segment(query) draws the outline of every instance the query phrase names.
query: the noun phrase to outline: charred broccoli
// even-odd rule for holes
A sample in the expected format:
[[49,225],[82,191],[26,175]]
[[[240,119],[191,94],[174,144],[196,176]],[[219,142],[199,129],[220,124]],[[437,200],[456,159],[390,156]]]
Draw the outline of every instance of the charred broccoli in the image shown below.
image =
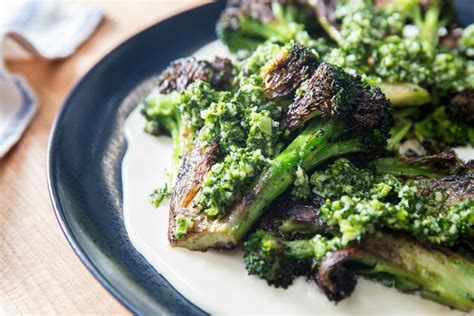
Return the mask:
[[[377,175],[376,170],[358,169],[346,159],[339,159],[325,170],[315,172],[311,180],[315,194],[327,201],[322,204],[311,202],[303,204],[289,200],[274,202],[259,225],[260,230],[250,236],[244,244],[244,260],[249,274],[256,275],[266,280],[270,285],[288,287],[298,275],[314,275],[317,282],[331,300],[340,300],[350,295],[356,284],[355,275],[362,275],[406,292],[420,291],[423,297],[459,309],[468,311],[474,308],[469,285],[472,281],[473,263],[447,250],[428,249],[434,245],[452,246],[465,239],[470,241],[474,232],[474,179],[472,174],[435,178],[416,178],[403,181],[389,175]],[[433,269],[440,278],[433,278],[431,274],[420,273],[422,269]],[[464,280],[450,283],[450,274]],[[381,232],[398,230],[397,237]],[[401,236],[400,232],[413,236],[420,241]]]
[[438,143],[451,146],[462,145],[469,143],[474,145],[474,127],[461,121],[454,121],[449,118],[446,112],[446,107],[439,107],[421,121],[415,123],[414,130],[415,137],[423,144]]
[[143,103],[142,112],[146,119],[145,131],[154,135],[169,134],[173,140],[173,155],[175,163],[190,149],[198,129],[204,125],[201,116],[201,112],[213,103],[225,98],[230,92],[218,91],[230,86],[232,78],[233,66],[230,60],[217,58],[212,62],[198,61],[192,57],[177,60],[171,63],[169,67],[162,72],[158,79],[157,86],[157,91],[149,95]]
[[314,23],[314,15],[310,6],[304,1],[280,0],[281,1],[258,0],[239,0],[237,1],[230,1],[228,6],[219,19],[216,29],[219,39],[228,46],[231,51],[246,50],[251,51],[255,50],[257,46],[268,40],[281,43],[285,43],[291,39],[302,37],[307,38],[307,34],[303,31],[305,27],[311,29]]
[[[377,88],[371,88],[363,84],[360,80],[329,64],[321,64],[308,80],[303,82],[286,114],[282,114],[281,124],[274,124],[281,128],[290,130],[290,137],[294,139],[280,152],[274,151],[255,160],[245,168],[233,167],[231,161],[227,166],[227,159],[231,159],[232,155],[225,157],[224,161],[210,167],[194,203],[187,203],[172,209],[171,218],[175,218],[179,213],[185,213],[192,217],[195,222],[190,228],[188,234],[176,238],[170,230],[170,240],[172,245],[202,250],[212,247],[231,247],[236,245],[246,234],[268,205],[294,182],[298,168],[307,171],[329,159],[350,153],[361,152],[375,156],[384,150],[392,120],[390,104]],[[268,90],[260,80],[260,85],[242,85],[239,91],[252,88],[251,92]],[[245,95],[237,92],[241,107],[249,102]],[[255,99],[262,104],[270,104],[264,93]],[[258,154],[257,148],[265,148],[260,144],[254,148],[247,142],[245,148],[252,148],[252,155]],[[246,161],[237,156],[235,162]],[[262,132],[264,124],[257,129]],[[222,144],[223,137],[217,140]],[[288,53],[296,53],[293,49]],[[221,150],[227,150],[225,145]],[[309,63],[314,62],[308,58]]]
[[424,298],[467,312],[471,311],[474,307],[474,291],[472,285],[474,281],[474,263],[446,249],[434,249],[423,245],[406,236],[378,233],[374,235],[367,236],[362,243],[327,254],[321,262],[315,276],[315,280],[329,299],[338,301],[349,296],[355,287],[357,281],[354,275],[359,275],[379,282],[387,286],[396,288],[404,293],[418,293]]

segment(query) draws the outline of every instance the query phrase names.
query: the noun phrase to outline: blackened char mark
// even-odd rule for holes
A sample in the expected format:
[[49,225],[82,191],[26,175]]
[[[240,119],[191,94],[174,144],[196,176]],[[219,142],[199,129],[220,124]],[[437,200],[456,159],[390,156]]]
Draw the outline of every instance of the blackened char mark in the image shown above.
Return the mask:
[[313,196],[310,201],[293,201],[290,194],[286,193],[275,200],[267,209],[259,223],[259,228],[264,230],[273,232],[275,235],[291,239],[297,238],[302,232],[282,232],[280,228],[284,220],[289,220],[296,224],[308,225],[320,231],[330,231],[330,228],[319,218],[319,210],[324,201],[317,196]]
[[216,57],[213,62],[210,62],[202,60],[198,61],[193,57],[188,57],[173,61],[161,74],[158,79],[158,89],[160,93],[167,93],[174,90],[181,91],[185,90],[188,85],[196,81],[201,80],[210,83],[213,88],[219,90],[223,89],[229,85],[230,83],[232,72],[232,64],[229,59]]
[[474,91],[470,90],[472,91],[467,91],[461,92],[453,96],[450,101],[450,104],[447,109],[448,114],[453,121],[463,122],[467,124],[474,124]]
[[[281,123],[283,128],[292,130],[298,128],[303,123],[313,116],[321,114],[324,117],[339,116],[346,124],[355,130],[362,130],[374,128],[380,125],[390,116],[386,111],[391,109],[391,105],[379,88],[370,87],[363,83],[360,77],[350,75],[341,68],[322,62],[310,78],[303,82],[301,86],[301,92],[290,106],[287,112],[282,118]],[[390,125],[388,121],[386,125]]]
[[422,179],[416,180],[418,184],[417,186],[421,189],[420,194],[427,196],[431,196],[435,192],[440,191],[445,193],[446,199],[446,203],[451,204],[457,204],[469,199],[474,199],[474,174],[473,172],[461,175],[448,176],[442,177],[435,179]]
[[318,65],[317,57],[308,49],[300,44],[294,44],[289,52],[283,51],[277,56],[263,76],[267,92],[266,91],[267,96],[271,99],[288,96],[294,92],[301,84],[305,80],[309,78]]
[[[188,216],[195,214],[198,221],[199,219],[198,212],[192,203],[195,197],[201,188],[202,182],[205,176],[209,171],[216,160],[219,150],[218,144],[213,144],[202,147],[200,143],[196,142],[193,149],[187,155],[183,157],[178,174],[175,181],[170,201],[169,228],[169,239],[171,243],[175,240],[174,231],[176,225],[175,220],[177,215],[181,214]],[[198,229],[201,227],[197,226],[192,229]]]
[[338,302],[351,295],[357,283],[356,276],[344,266],[344,263],[353,259],[362,250],[354,247],[350,247],[332,252],[325,256],[321,262],[315,275],[315,281],[327,297],[329,300]]

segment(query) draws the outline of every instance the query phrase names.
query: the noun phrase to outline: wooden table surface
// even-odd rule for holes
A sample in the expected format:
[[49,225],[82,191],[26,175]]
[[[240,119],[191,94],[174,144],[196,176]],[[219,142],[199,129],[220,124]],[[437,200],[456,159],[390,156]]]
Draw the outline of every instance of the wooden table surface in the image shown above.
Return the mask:
[[35,91],[40,103],[39,110],[21,141],[0,161],[0,315],[21,313],[100,314],[128,314],[127,310],[106,291],[85,268],[69,246],[57,222],[49,199],[46,176],[46,160],[47,142],[52,122],[65,97],[75,83],[101,58],[120,43],[137,32],[162,19],[189,8],[199,5],[199,2],[186,0],[170,1],[86,1],[102,6],[106,17],[93,36],[88,40],[68,59],[56,61],[48,61],[39,59],[7,61],[7,67],[11,72],[22,74]]

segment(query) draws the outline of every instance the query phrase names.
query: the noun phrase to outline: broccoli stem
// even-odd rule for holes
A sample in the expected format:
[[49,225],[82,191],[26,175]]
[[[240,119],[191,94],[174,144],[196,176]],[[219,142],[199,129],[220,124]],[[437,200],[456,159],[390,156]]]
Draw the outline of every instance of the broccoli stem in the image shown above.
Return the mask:
[[391,129],[390,133],[391,137],[387,140],[387,149],[390,151],[396,151],[398,147],[401,142],[406,136],[410,130],[413,125],[413,123],[409,120],[403,119],[399,119],[396,125]]
[[353,271],[358,274],[382,281],[397,288],[402,291],[419,291],[422,297],[464,311],[469,311],[474,308],[474,264],[453,253],[427,248],[408,238],[385,235],[368,236],[362,245],[363,251],[358,251],[351,261],[359,264]]
[[330,23],[326,17],[322,15],[318,15],[318,21],[320,25],[323,29],[336,44],[340,47],[344,45],[344,40],[340,32],[336,27],[336,26]]
[[392,83],[382,82],[377,85],[391,102],[394,107],[415,106],[422,105],[430,102],[431,98],[429,92],[423,88],[416,84],[410,83]]
[[295,259],[301,259],[310,258],[314,257],[314,253],[315,253],[313,244],[310,238],[310,240],[304,240],[286,241],[282,242],[289,248],[288,256]]
[[262,22],[247,16],[243,16],[239,18],[239,29],[236,31],[231,31],[218,27],[217,30],[218,35],[221,40],[228,45],[229,49],[233,52],[240,50],[254,51],[257,47],[259,45],[272,38],[276,38],[281,39],[288,35],[291,31],[288,24],[279,21],[275,21],[268,23],[262,23]]
[[382,174],[391,174],[397,176],[413,176],[436,177],[446,175],[450,173],[445,170],[436,169],[428,165],[415,165],[407,163],[404,159],[396,158],[380,158],[376,160],[375,159],[374,163],[377,173]]
[[[300,166],[306,171],[310,170],[330,158],[351,153],[360,152],[366,150],[366,146],[361,138],[358,137],[334,141],[344,132],[344,125],[334,120],[315,119],[287,148],[270,162],[270,166],[256,179],[248,192],[244,196],[241,202],[236,205],[230,215],[228,221],[231,227],[237,227],[233,232],[235,240],[239,241],[243,238],[250,228],[261,215],[263,211],[271,202],[285,191],[294,181],[296,168]],[[250,202],[247,197],[252,197]]]
[[423,17],[422,18],[421,10],[420,6],[416,6],[414,12],[414,19],[415,23],[418,27],[419,31],[419,38],[422,44],[427,51],[433,52],[437,44],[438,40],[438,30],[446,23],[440,19],[441,12],[440,3],[432,3],[428,8]]
[[279,231],[283,233],[293,233],[295,232],[303,234],[320,233],[325,233],[326,231],[326,227],[322,227],[322,226],[312,222],[300,222],[290,219],[284,219],[278,229]]
[[194,233],[188,238],[177,239],[173,246],[184,247],[190,249],[204,250],[215,246],[217,241],[223,247],[232,247],[238,244],[244,237],[261,215],[266,207],[276,198],[280,195],[295,181],[296,171],[299,165],[306,171],[333,157],[367,150],[367,145],[362,137],[349,138],[345,140],[337,139],[346,132],[345,124],[334,119],[315,118],[306,129],[297,136],[288,147],[272,160],[269,165],[254,181],[249,190],[244,193],[242,197],[233,207],[227,216],[213,221],[206,230]]
[[241,29],[242,33],[251,35],[251,36],[264,39],[264,40],[269,39],[273,37],[284,36],[288,32],[288,28],[285,24],[277,22],[266,24],[260,22],[251,18],[242,18],[246,20],[241,21]]

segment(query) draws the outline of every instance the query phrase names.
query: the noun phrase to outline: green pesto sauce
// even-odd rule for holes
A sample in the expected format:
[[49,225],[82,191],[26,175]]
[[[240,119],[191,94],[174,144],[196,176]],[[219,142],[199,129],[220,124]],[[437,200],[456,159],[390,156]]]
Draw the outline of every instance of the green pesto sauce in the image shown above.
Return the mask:
[[[322,57],[325,61],[342,67],[349,72],[360,74],[368,83],[375,84],[384,81],[392,83],[401,82],[409,82],[418,84],[425,87],[436,86],[438,94],[443,95],[448,92],[461,91],[474,88],[473,67],[473,61],[465,58],[456,51],[449,51],[421,38],[422,35],[409,38],[403,36],[403,29],[412,9],[409,4],[389,5],[383,9],[373,6],[370,1],[358,0],[343,1],[337,5],[335,13],[341,24],[340,32],[343,40],[337,47],[331,49]],[[472,31],[468,29],[464,38],[461,42],[467,47],[472,44]]]
[[308,176],[303,169],[299,166],[298,167],[296,171],[296,177],[292,188],[290,192],[293,199],[298,200],[306,200],[310,197],[311,193],[311,189],[309,183],[309,178]]
[[321,209],[321,217],[329,225],[336,227],[339,233],[332,239],[314,238],[318,248],[332,250],[346,246],[352,242],[361,240],[367,233],[373,233],[382,228],[407,232],[419,239],[434,244],[452,245],[460,236],[471,233],[474,227],[474,200],[468,199],[458,204],[449,204],[445,202],[445,193],[438,190],[427,196],[421,194],[422,184],[414,180],[402,181],[391,175],[387,175],[378,178],[366,170],[358,169],[345,159],[340,159],[331,165],[327,170],[314,174],[311,178],[311,183],[315,192],[326,198],[326,202]]
[[278,141],[282,133],[278,121],[283,109],[280,105],[269,100],[265,95],[265,91],[260,73],[260,65],[265,64],[271,59],[266,54],[275,55],[277,47],[273,45],[269,45],[267,51],[258,51],[243,63],[243,68],[247,69],[247,75],[244,76],[242,71],[235,93],[217,102],[212,103],[209,107],[201,112],[201,117],[204,122],[198,137],[204,145],[215,143],[220,145],[221,158],[204,178],[198,200],[198,204],[201,211],[212,217],[224,216],[230,207],[240,196],[242,192],[264,168],[268,164],[268,160],[278,153],[281,146]]
[[311,177],[310,183],[312,187],[313,192],[324,198],[331,199],[339,198],[344,195],[359,196],[370,189],[374,181],[375,177],[370,171],[356,168],[349,160],[343,158],[335,161],[330,168],[320,172],[315,172]]

